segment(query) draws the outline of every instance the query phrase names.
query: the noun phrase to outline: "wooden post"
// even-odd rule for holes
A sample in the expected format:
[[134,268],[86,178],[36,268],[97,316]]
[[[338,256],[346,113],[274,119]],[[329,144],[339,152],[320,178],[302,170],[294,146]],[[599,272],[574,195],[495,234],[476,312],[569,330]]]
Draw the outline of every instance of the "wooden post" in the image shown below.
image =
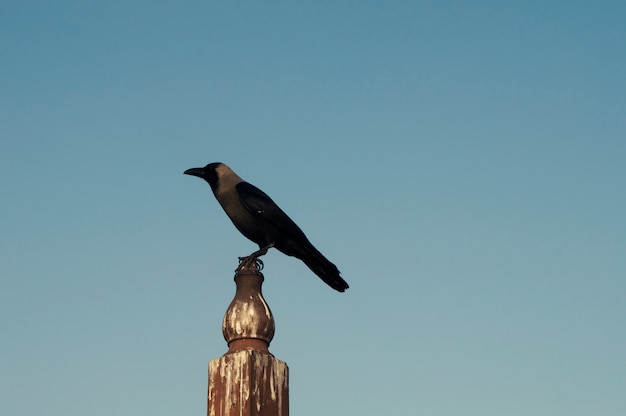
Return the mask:
[[225,314],[222,329],[229,348],[222,357],[211,360],[209,365],[208,416],[288,416],[288,368],[285,362],[278,360],[269,352],[268,348],[274,334],[274,318],[261,293],[261,286],[264,278],[257,265],[241,268],[235,275],[236,294]]

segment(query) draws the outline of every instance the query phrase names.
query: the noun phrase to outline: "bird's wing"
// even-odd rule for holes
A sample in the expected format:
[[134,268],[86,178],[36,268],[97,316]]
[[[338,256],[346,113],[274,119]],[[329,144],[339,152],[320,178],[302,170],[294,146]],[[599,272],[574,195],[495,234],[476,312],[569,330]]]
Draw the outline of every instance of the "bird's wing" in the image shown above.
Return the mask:
[[288,233],[293,237],[302,237],[306,238],[302,231],[274,201],[265,193],[250,183],[242,182],[236,185],[236,189],[240,200],[243,205],[252,215],[257,216],[267,221],[277,228]]

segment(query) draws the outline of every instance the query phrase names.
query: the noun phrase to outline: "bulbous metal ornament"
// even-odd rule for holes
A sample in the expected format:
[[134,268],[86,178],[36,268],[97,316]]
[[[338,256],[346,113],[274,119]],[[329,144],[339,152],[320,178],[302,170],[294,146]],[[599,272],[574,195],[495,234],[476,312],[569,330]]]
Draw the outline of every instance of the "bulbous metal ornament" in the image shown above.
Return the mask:
[[229,347],[229,352],[245,349],[258,349],[267,351],[270,343],[274,336],[275,326],[273,315],[262,294],[261,286],[264,280],[263,274],[259,270],[260,268],[256,261],[239,268],[234,278],[236,285],[236,293],[225,314],[222,327],[224,337]]

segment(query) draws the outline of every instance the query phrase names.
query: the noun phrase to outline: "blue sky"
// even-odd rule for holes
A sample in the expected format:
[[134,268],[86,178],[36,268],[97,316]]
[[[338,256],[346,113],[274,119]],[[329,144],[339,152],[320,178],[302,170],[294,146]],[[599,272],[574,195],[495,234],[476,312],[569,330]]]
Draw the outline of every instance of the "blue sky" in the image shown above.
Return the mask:
[[30,2],[4,1],[0,7],[0,186],[3,194],[0,221],[0,413],[8,415],[142,415],[205,414],[208,361],[227,351],[219,325],[234,292],[232,278],[237,258],[256,248],[236,231],[202,181],[182,174],[185,169],[220,160],[273,197],[327,257],[337,264],[351,287],[344,295],[330,290],[299,261],[271,251],[266,257],[264,294],[278,322],[271,351],[290,366],[291,413],[302,415],[338,414],[511,415],[623,415],[626,411],[626,219],[626,31],[624,2],[422,2],[223,3],[191,1]]

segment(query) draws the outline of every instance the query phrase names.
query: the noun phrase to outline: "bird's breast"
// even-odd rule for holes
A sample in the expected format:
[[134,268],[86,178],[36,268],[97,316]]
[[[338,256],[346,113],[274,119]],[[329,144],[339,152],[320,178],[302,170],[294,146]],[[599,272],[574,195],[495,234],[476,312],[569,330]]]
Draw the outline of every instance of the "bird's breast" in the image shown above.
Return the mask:
[[222,192],[215,194],[216,198],[236,228],[246,237],[261,246],[267,245],[270,242],[267,233],[265,221],[261,217],[251,214],[241,202],[236,192]]

